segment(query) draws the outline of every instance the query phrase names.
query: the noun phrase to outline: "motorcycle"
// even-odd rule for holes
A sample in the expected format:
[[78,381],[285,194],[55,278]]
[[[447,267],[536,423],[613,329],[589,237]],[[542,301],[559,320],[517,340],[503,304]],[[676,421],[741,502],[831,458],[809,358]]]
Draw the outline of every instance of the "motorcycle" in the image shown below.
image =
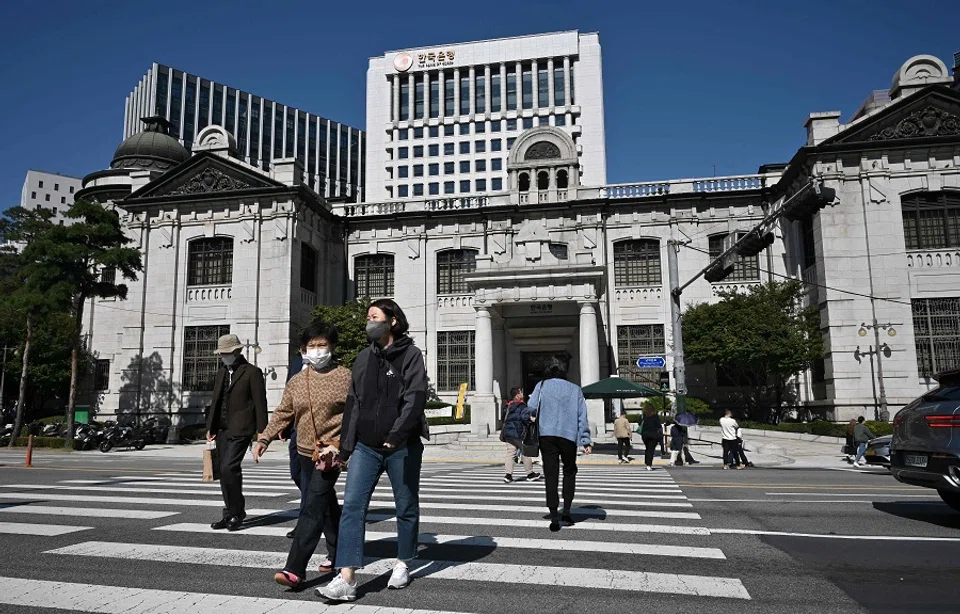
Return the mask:
[[157,418],[149,418],[143,422],[140,428],[143,434],[144,439],[147,445],[166,443],[168,434],[169,427],[159,424]]
[[78,424],[75,429],[74,438],[79,450],[88,450],[97,448],[101,441],[103,434],[103,430],[98,428],[94,425],[90,424]]
[[137,450],[141,450],[145,447],[146,443],[141,430],[128,425],[122,425],[114,424],[104,430],[102,439],[98,447],[102,453],[106,453],[115,447],[131,447]]
[[47,437],[59,437],[64,425],[61,423],[54,423],[50,424],[44,425],[40,433],[40,436]]
[[8,443],[13,434],[14,424],[5,424],[0,430],[0,445],[6,446]]

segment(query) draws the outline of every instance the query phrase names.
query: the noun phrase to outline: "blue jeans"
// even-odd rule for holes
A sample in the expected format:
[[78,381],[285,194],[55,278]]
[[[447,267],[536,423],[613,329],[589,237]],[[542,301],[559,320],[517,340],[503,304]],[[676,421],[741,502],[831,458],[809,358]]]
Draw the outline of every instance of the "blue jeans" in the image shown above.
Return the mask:
[[341,568],[359,568],[364,566],[364,549],[366,517],[372,495],[382,473],[386,471],[390,479],[394,495],[398,538],[398,559],[408,561],[416,558],[419,533],[419,485],[423,451],[423,445],[418,439],[405,447],[393,450],[371,448],[359,443],[350,458],[344,494],[343,510],[340,525],[336,565]]
[[863,442],[858,444],[857,445],[857,451],[854,463],[855,462],[860,462],[866,451],[867,447],[867,442]]

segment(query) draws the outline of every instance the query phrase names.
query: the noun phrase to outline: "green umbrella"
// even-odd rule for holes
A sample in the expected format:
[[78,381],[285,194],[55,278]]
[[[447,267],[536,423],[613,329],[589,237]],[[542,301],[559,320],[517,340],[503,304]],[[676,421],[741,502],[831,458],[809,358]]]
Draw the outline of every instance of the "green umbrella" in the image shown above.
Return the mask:
[[636,384],[625,379],[617,377],[610,377],[581,388],[585,398],[635,398],[657,396],[661,396],[662,392],[640,384]]

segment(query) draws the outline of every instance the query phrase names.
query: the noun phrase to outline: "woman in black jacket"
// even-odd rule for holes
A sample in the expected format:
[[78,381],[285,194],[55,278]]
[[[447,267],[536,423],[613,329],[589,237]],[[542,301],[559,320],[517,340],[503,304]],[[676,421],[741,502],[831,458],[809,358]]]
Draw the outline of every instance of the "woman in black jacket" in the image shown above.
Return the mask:
[[661,441],[663,433],[662,428],[662,424],[657,413],[653,407],[646,407],[643,412],[643,416],[637,430],[640,435],[645,446],[645,464],[648,471],[653,471],[653,461],[657,447]]
[[407,334],[409,324],[400,307],[393,300],[379,300],[368,309],[366,332],[371,344],[359,354],[354,364],[351,387],[343,417],[340,450],[342,460],[351,459],[345,489],[336,564],[342,572],[326,586],[316,590],[318,595],[332,601],[354,601],[357,595],[355,570],[363,566],[366,515],[375,486],[384,471],[388,474],[394,495],[398,536],[398,558],[387,588],[402,589],[409,583],[408,561],[416,559],[419,530],[419,484],[423,450],[422,438],[429,438],[425,413],[427,378],[422,354]]

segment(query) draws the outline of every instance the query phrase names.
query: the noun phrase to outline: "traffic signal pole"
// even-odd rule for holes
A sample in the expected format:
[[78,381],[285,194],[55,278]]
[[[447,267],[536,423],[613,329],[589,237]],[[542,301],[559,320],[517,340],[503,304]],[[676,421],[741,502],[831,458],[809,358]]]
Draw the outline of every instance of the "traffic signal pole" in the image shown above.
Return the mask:
[[685,411],[686,407],[685,398],[687,392],[680,303],[681,291],[679,280],[678,253],[682,243],[672,239],[667,242],[668,262],[668,269],[671,304],[671,320],[673,344],[673,367],[676,391],[676,405],[677,413]]

